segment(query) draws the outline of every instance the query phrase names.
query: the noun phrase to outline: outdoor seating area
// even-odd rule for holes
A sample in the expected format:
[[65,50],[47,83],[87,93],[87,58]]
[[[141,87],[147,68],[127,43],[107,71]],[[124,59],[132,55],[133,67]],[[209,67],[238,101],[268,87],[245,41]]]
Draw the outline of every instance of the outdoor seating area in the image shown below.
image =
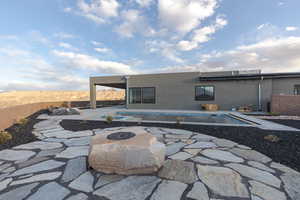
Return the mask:
[[[72,115],[58,116],[49,116],[42,114],[37,118],[44,119],[34,125],[32,132],[39,140],[0,151],[0,199],[24,199],[28,200],[39,199],[96,199],[123,200],[134,199],[138,200],[197,199],[213,200],[218,199],[230,199],[295,200],[299,199],[300,183],[300,172],[275,161],[270,157],[248,146],[226,139],[199,132],[188,130],[184,126],[176,128],[167,128],[163,126],[138,125],[118,124],[119,122],[108,124],[101,128],[105,122],[96,121],[72,120],[68,119]],[[69,121],[77,125],[72,126],[68,125]],[[85,130],[69,130],[80,128]]]

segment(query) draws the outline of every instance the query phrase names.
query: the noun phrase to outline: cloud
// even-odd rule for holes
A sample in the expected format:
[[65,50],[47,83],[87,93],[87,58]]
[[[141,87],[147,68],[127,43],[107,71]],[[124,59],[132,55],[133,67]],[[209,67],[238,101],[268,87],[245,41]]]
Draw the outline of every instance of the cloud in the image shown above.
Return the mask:
[[91,41],[91,45],[92,44],[95,46],[101,46],[103,44],[101,42],[93,41]]
[[155,1],[151,0],[136,0],[134,1],[142,7],[148,7]]
[[152,40],[150,41],[146,41],[145,46],[146,44],[146,49],[151,53],[156,53],[161,55],[172,61],[179,63],[183,63],[184,61],[183,59],[179,57],[178,53],[176,50],[176,45],[173,44],[162,40]]
[[68,33],[60,32],[59,33],[55,33],[54,36],[55,37],[59,38],[60,39],[71,39],[76,38],[76,36]]
[[145,36],[150,36],[155,34],[155,32],[148,24],[145,17],[141,14],[139,10],[133,9],[129,9],[131,10],[126,10],[122,11],[121,15],[124,22],[115,28],[115,31],[119,34],[124,37],[131,38],[136,33],[141,33]]
[[75,47],[68,43],[64,42],[61,42],[57,45],[60,47],[67,49],[78,51],[79,49]]
[[106,48],[94,48],[94,50],[100,53],[106,53],[110,51],[110,49]]
[[68,52],[55,50],[54,49],[53,54],[61,58],[66,65],[75,67],[86,70],[90,70],[95,71],[99,73],[112,74],[132,74],[137,73],[137,72],[127,65],[119,62],[109,61],[104,61],[97,58],[85,54],[81,54],[72,52]]
[[284,29],[287,31],[295,31],[299,29],[298,27],[290,26],[289,26]]
[[118,12],[119,4],[116,0],[92,0],[89,4],[88,2],[87,4],[85,0],[78,0],[77,5],[77,6],[79,10],[78,14],[98,24],[106,23],[108,18],[116,17],[118,16]]
[[193,30],[193,35],[191,41],[183,40],[178,42],[177,47],[179,50],[184,51],[189,51],[194,49],[198,47],[200,43],[201,44],[207,42],[210,40],[211,40],[211,35],[215,33],[220,29],[221,29],[228,24],[227,20],[224,18],[219,16],[218,18],[217,16],[215,23],[212,25],[203,27],[194,31]]
[[172,31],[180,32],[181,33],[185,33],[189,32],[197,27],[202,21],[211,16],[215,13],[215,9],[217,8],[217,0],[158,0],[158,7],[159,17],[162,26],[166,27]]
[[221,52],[213,52],[209,54],[202,55],[200,58],[200,62],[192,65],[174,66],[165,67],[160,71],[208,71],[231,70],[259,69],[261,69],[265,72],[299,72],[300,62],[299,51],[300,53],[300,37],[286,37],[284,38],[272,38],[268,39],[252,44],[239,46],[232,50]]

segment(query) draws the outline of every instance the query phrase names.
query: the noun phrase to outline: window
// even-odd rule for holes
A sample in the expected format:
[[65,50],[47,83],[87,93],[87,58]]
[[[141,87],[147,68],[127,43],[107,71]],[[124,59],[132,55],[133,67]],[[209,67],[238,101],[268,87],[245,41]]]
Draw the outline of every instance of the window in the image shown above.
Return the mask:
[[300,85],[295,85],[294,88],[294,94],[296,95],[300,95]]
[[214,100],[214,86],[196,86],[195,89],[195,100],[200,101]]
[[145,87],[143,88],[129,88],[129,103],[132,104],[155,104],[155,88],[153,87]]
[[141,88],[130,88],[129,91],[129,103],[132,104],[140,104],[141,102]]
[[155,88],[153,87],[149,87],[147,88],[142,88],[142,103],[147,104],[155,104]]

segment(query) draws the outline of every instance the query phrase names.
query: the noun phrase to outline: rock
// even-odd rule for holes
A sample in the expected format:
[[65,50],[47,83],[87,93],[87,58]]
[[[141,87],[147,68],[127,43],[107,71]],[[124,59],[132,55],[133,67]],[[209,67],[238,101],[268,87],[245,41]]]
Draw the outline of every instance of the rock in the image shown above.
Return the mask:
[[103,175],[101,176],[100,176],[95,186],[95,188],[98,188],[104,185],[115,182],[122,180],[125,177],[121,175]]
[[272,169],[261,163],[254,161],[248,161],[248,164],[259,169],[273,173],[276,173],[275,170]]
[[11,184],[11,186],[16,185],[28,183],[41,181],[45,181],[54,180],[58,178],[63,173],[59,172],[50,172],[48,173],[35,175],[29,178],[13,181]]
[[239,144],[235,145],[239,148],[249,150],[251,150],[251,148],[247,146]]
[[175,181],[172,181],[164,180],[158,187],[151,197],[150,200],[180,200],[183,193],[187,187],[187,185],[186,184]]
[[185,147],[185,148],[196,149],[209,148],[213,148],[217,147],[214,143],[210,142],[205,142],[199,141],[201,142],[197,142],[193,144],[191,144]]
[[70,196],[70,197],[65,200],[87,200],[88,198],[88,196],[87,195],[83,193],[78,193],[80,194]]
[[[55,182],[51,182],[49,183],[48,183],[39,188],[35,193],[27,198],[27,200],[42,200],[40,199],[47,200],[63,200],[69,193],[70,195],[70,191],[64,187]],[[51,192],[50,194],[48,193]]]
[[169,158],[175,160],[175,159],[180,160],[185,160],[189,158],[194,157],[192,155],[185,152],[180,152],[178,153],[177,153],[171,156],[169,156]]
[[253,181],[249,181],[250,185],[251,185],[250,189],[251,193],[252,193],[260,197],[261,197],[266,200],[286,200],[286,197],[284,193],[277,190],[273,188],[263,184],[259,182]]
[[198,162],[204,164],[217,164],[220,162],[213,160],[200,156],[195,157],[190,159],[194,161],[194,162]]
[[212,136],[211,136],[198,133],[196,133],[196,135],[191,138],[194,139],[195,139],[199,141],[209,141],[217,138]]
[[216,138],[218,139],[214,139],[213,141],[216,145],[217,143],[217,146],[222,147],[228,147],[230,148],[235,146],[238,145],[238,144],[232,141],[224,139],[222,139]]
[[2,173],[10,173],[16,170],[16,168],[15,167],[11,167],[9,168],[8,168],[4,170],[2,170]]
[[[25,199],[25,197],[29,195],[34,188],[38,185],[40,184],[38,183],[34,183],[32,184],[26,185],[9,191],[3,194],[0,194],[0,199],[3,200],[21,200]],[[52,195],[47,195],[50,196]]]
[[263,200],[263,199],[255,195],[251,194],[251,200]]
[[60,153],[60,152],[64,150],[64,148],[60,148],[58,149],[47,150],[41,151],[36,155],[36,158],[39,157],[52,156]]
[[195,170],[194,165],[192,162],[188,162],[179,160],[166,160],[162,168],[159,172],[158,175],[159,177],[168,179],[178,181],[189,184],[193,183],[198,180]]
[[22,160],[26,160],[35,155],[36,153],[32,151],[20,150],[13,150],[8,149],[0,151],[0,160],[13,161]]
[[168,139],[189,139],[190,137],[190,135],[177,135],[171,134],[167,134],[164,136]]
[[62,107],[60,108],[54,109],[51,111],[51,115],[59,115],[57,116],[62,115],[80,115],[80,110],[76,108],[68,108]]
[[130,199],[135,200],[143,200],[151,194],[153,190],[160,181],[160,179],[154,176],[130,176],[120,181],[109,184],[102,187],[94,192],[93,194],[104,197],[111,200],[128,200]]
[[281,176],[281,180],[282,180],[284,184],[283,186],[285,190],[288,194],[293,200],[299,200],[300,198],[300,174],[298,173],[285,173],[285,174]]
[[17,164],[18,166],[18,168],[23,168],[28,166],[33,165],[37,163],[39,163],[46,160],[51,159],[48,157],[35,157],[31,159],[23,162],[21,162]]
[[227,164],[226,166],[231,168],[238,172],[242,175],[255,180],[258,181],[265,183],[269,185],[274,186],[278,188],[280,187],[281,181],[276,177],[268,172],[264,171],[258,169],[243,165],[239,164],[231,163],[232,164]]
[[91,192],[93,191],[93,187],[94,179],[93,175],[88,171],[81,175],[69,184],[69,187],[80,191],[87,192]]
[[191,191],[187,194],[187,197],[190,198],[197,200],[209,200],[208,192],[206,188],[203,183],[199,182],[195,182],[193,185],[193,187]]
[[187,130],[179,129],[162,128],[161,128],[161,130],[169,134],[180,135],[191,135],[194,133],[192,132]]
[[190,154],[195,156],[196,155],[202,150],[200,149],[189,149],[185,148],[184,151]]
[[49,133],[44,134],[45,137],[49,137],[51,138],[53,137],[61,139],[65,139],[74,138],[83,137],[92,136],[93,134],[93,132],[89,130],[73,132],[71,131],[63,130],[65,131],[61,131]]
[[37,130],[45,130],[49,129],[53,127],[59,127],[60,120],[44,120],[40,122],[39,122],[36,124],[35,124],[33,128]]
[[62,183],[68,182],[75,179],[76,178],[83,173],[87,171],[86,161],[86,157],[79,157],[68,161],[61,180]]
[[77,157],[82,156],[87,156],[89,151],[89,147],[87,146],[77,146],[75,147],[69,147],[60,153],[56,155],[56,158],[68,158],[68,159]]
[[[157,141],[157,139],[153,136],[140,127],[127,127],[129,128],[124,128],[115,132],[109,132],[97,135],[92,138],[90,147],[90,151],[88,159],[90,166],[97,171],[106,173],[129,174],[146,174],[154,172],[158,170],[161,166],[165,158],[165,145]],[[109,139],[108,137],[112,136],[120,133],[133,133],[133,137],[125,139],[119,140]]]
[[177,153],[182,147],[186,146],[186,144],[181,142],[177,142],[179,143],[175,143],[167,146],[166,149],[166,154],[167,156]]
[[0,192],[5,189],[6,189],[8,185],[12,182],[13,179],[12,178],[8,178],[0,182]]
[[273,168],[280,170],[282,172],[287,173],[291,173],[298,174],[296,173],[300,174],[299,172],[286,166],[279,163],[272,162],[270,166]]
[[158,135],[162,135],[167,133],[166,132],[162,130],[160,129],[162,128],[154,127],[147,127],[145,130],[152,134],[156,136]]
[[240,163],[245,161],[242,158],[238,157],[227,151],[225,151],[214,149],[208,149],[204,150],[200,153],[210,158],[219,160],[229,162],[235,162]]
[[14,149],[30,149],[28,150],[36,149],[45,150],[61,148],[62,146],[62,144],[60,143],[49,142],[35,141],[37,142],[33,142],[21,145],[14,147]]
[[12,176],[19,176],[24,174],[35,173],[39,172],[53,169],[58,168],[64,165],[66,163],[62,162],[53,160],[48,160],[28,167],[21,169],[18,170],[11,175]]
[[201,181],[206,185],[215,193],[223,196],[248,198],[249,196],[246,186],[241,182],[241,176],[236,172],[228,168],[222,167],[218,167],[203,165],[197,165],[198,173],[198,175]]
[[235,154],[246,159],[247,160],[251,160],[260,162],[265,163],[270,162],[272,159],[254,150],[248,150],[244,149],[234,148],[235,149],[231,149],[230,151]]
[[12,164],[10,163],[6,163],[0,166],[0,172],[1,172],[6,169],[10,167]]
[[69,139],[64,141],[64,144],[67,146],[78,146],[89,145],[90,143],[91,137],[83,137],[79,138],[75,138]]

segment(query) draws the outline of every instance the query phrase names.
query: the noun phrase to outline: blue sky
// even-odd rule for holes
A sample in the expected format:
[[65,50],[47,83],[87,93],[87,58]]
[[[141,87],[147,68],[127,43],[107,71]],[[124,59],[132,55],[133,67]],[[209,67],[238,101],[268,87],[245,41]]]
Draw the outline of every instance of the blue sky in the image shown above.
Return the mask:
[[0,3],[0,90],[78,90],[87,89],[89,76],[98,75],[133,74],[184,71],[199,71],[244,70],[261,69],[265,72],[300,72],[300,0],[253,0],[249,1],[235,0],[105,0],[53,0],[49,1],[31,0],[22,1],[16,0],[7,0]]

